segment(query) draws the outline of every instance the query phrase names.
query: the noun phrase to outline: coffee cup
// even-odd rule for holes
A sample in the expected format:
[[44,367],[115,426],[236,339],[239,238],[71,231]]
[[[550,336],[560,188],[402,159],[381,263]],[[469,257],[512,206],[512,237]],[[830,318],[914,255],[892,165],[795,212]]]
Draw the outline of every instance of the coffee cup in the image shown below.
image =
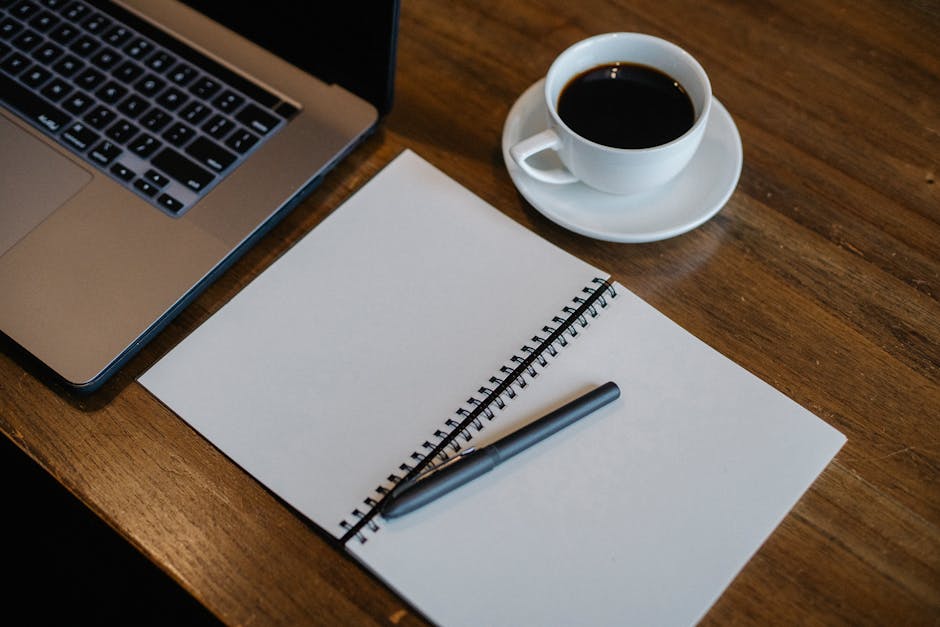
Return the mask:
[[[548,113],[546,129],[515,144],[510,150],[511,157],[531,177],[543,182],[562,185],[580,182],[598,190],[613,194],[635,194],[664,186],[685,168],[700,145],[710,112],[712,99],[710,82],[703,68],[691,55],[675,44],[653,36],[637,33],[609,33],[582,40],[561,53],[551,65],[545,78],[543,96]],[[530,162],[531,157],[548,150],[555,151],[563,167],[543,169]]]

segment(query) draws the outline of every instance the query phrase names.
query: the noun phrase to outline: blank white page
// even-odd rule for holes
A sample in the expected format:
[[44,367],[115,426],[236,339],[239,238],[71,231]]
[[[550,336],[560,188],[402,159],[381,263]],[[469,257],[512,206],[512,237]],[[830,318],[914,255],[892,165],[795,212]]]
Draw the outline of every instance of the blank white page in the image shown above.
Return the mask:
[[140,378],[142,384],[230,458],[306,516],[337,537],[344,533],[339,524],[428,438],[533,335],[601,272],[526,230],[413,154],[403,153]]
[[700,619],[841,447],[845,437],[789,399],[692,336],[616,283],[617,298],[493,419],[478,443],[483,444],[611,379],[621,387],[621,398],[515,457],[484,476],[413,513],[385,522],[361,544],[353,539],[347,546],[356,556],[436,622],[446,625],[691,625]]

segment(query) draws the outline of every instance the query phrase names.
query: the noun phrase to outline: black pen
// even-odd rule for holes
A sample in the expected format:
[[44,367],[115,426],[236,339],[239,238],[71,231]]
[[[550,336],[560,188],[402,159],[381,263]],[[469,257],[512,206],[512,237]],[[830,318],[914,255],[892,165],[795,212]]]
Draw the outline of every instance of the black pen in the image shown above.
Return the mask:
[[491,470],[501,463],[614,400],[620,396],[620,389],[614,382],[608,382],[493,443],[478,450],[470,449],[423,476],[396,486],[385,499],[380,511],[384,518],[392,518],[407,514]]

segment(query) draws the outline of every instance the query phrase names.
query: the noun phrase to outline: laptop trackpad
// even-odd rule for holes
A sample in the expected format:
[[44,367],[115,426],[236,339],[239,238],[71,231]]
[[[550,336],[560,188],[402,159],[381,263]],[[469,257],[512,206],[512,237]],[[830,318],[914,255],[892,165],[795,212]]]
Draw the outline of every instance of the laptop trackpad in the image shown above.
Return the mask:
[[0,256],[4,253],[92,179],[90,174],[4,117],[0,116],[0,168],[0,193],[2,197],[2,210],[0,214]]

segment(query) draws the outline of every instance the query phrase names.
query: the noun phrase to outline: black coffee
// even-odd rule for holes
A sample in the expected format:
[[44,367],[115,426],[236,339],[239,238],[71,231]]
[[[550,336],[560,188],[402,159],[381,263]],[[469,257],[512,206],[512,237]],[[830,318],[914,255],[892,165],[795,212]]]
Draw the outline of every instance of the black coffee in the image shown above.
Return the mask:
[[681,136],[692,127],[694,120],[694,107],[683,87],[673,78],[656,69],[643,65],[627,63],[616,63],[596,67],[572,78],[562,91],[558,103],[558,113],[566,125],[579,135],[594,142],[616,148],[647,148],[667,143]]

